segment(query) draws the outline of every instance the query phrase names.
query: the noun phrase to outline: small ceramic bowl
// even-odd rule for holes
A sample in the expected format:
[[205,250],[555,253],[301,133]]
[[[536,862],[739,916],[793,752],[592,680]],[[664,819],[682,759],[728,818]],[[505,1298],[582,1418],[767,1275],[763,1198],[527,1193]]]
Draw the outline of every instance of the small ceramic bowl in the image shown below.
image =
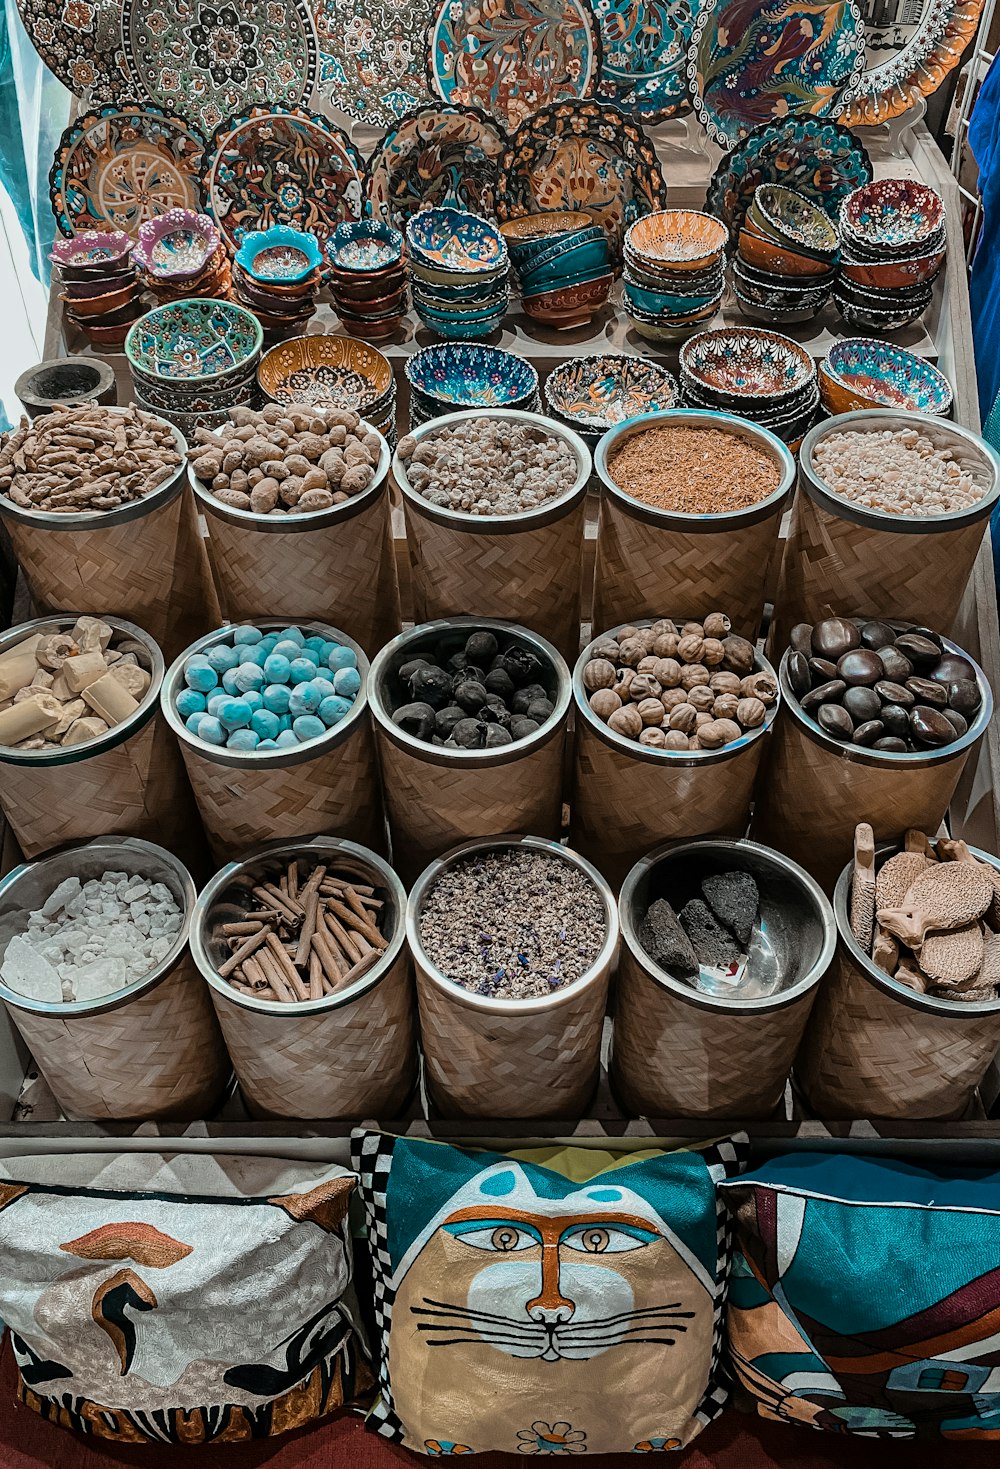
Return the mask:
[[522,292],[529,294],[552,288],[568,276],[579,274],[587,270],[608,270],[610,257],[607,237],[601,229],[596,232],[582,231],[552,245],[532,259],[530,266],[518,273]]
[[778,184],[762,184],[756,189],[748,212],[752,221],[778,244],[786,244],[794,249],[803,248],[814,256],[829,259],[836,255],[839,245],[837,231],[827,215],[816,205],[797,191]]
[[670,209],[645,215],[629,226],[624,237],[624,243],[636,256],[652,265],[668,266],[672,269],[695,271],[706,268],[721,256],[729,240],[729,231],[722,221],[703,212],[680,209]]
[[204,383],[212,381],[220,386],[225,382],[252,372],[262,347],[263,329],[254,314],[235,303],[214,299],[193,298],[156,307],[135,323],[125,343],[125,352],[134,375],[155,380]]
[[636,285],[626,280],[624,287],[624,296],[630,302],[652,315],[662,314],[669,315],[687,314],[704,306],[717,297],[717,292],[709,291],[696,295],[678,295],[652,291]]
[[860,306],[881,310],[887,310],[903,304],[918,301],[925,303],[929,302],[933,293],[933,284],[928,282],[889,289],[878,288],[859,285],[852,281],[840,277],[836,283],[837,292]]
[[341,222],[326,242],[326,257],[331,266],[342,272],[367,273],[400,264],[404,243],[402,234],[390,225],[370,219]]
[[777,405],[808,388],[816,379],[815,363],[807,350],[792,340],[777,333],[751,328],[725,327],[703,333],[686,343],[680,354],[681,385],[689,380],[704,393],[717,400],[720,407],[725,403],[745,404],[751,402]]
[[431,309],[456,318],[466,315],[481,315],[502,307],[508,301],[508,292],[505,284],[504,289],[489,297],[474,301],[455,301],[444,295],[439,296],[425,291],[413,291],[414,305],[425,306]]
[[470,212],[449,208],[430,208],[410,216],[407,225],[407,244],[413,259],[428,267],[442,269],[464,275],[493,270],[508,263],[506,245],[503,237],[488,219]]
[[54,240],[50,260],[59,266],[65,278],[82,278],[92,274],[103,274],[113,267],[126,260],[132,247],[132,238],[123,231],[86,231],[69,238]]
[[537,371],[523,358],[500,348],[457,342],[426,347],[406,361],[405,373],[412,392],[421,394],[440,410],[458,411],[463,408],[493,407],[520,408],[538,393],[539,383]]
[[594,216],[584,209],[569,211],[549,211],[519,216],[499,224],[499,229],[509,251],[513,254],[513,249],[540,241],[549,241],[556,236],[594,225]]
[[769,239],[765,239],[744,224],[738,238],[738,254],[741,259],[760,270],[789,277],[809,277],[826,275],[829,270],[829,260],[818,260],[794,248],[778,244]]
[[627,354],[605,353],[570,359],[552,371],[544,383],[547,407],[579,431],[603,433],[617,424],[642,414],[661,411],[677,406],[679,392],[676,380],[660,363]]
[[913,179],[878,179],[862,186],[849,195],[842,203],[839,216],[841,232],[845,240],[882,254],[921,254],[927,251],[931,242],[944,226],[945,206],[940,196],[926,184]]
[[207,215],[183,208],[174,208],[140,225],[137,239],[132,249],[132,258],[136,266],[149,276],[159,279],[182,281],[189,280],[204,271],[219,249],[220,235],[212,219]]
[[835,290],[832,297],[833,304],[847,325],[858,331],[879,333],[901,329],[919,318],[928,303],[906,303],[886,309],[876,310],[856,303]]
[[428,306],[421,300],[415,300],[414,305],[421,318],[431,321],[445,323],[455,328],[459,328],[464,324],[473,325],[487,318],[501,319],[507,309],[507,302],[505,298],[501,303],[484,310],[480,309],[475,312],[454,312],[450,310],[440,310]]
[[843,278],[857,284],[877,289],[896,289],[916,284],[933,282],[945,259],[946,251],[942,248],[921,255],[899,260],[864,261],[846,253],[841,256],[840,273]]
[[65,293],[61,293],[60,299],[69,304],[75,317],[98,317],[112,314],[118,311],[134,300],[142,289],[136,280],[117,290],[97,296],[74,298]]
[[627,261],[623,273],[624,280],[643,289],[680,296],[698,295],[717,290],[723,282],[725,268],[722,261],[705,271],[665,274],[648,272]]
[[433,288],[446,287],[449,291],[453,288],[464,288],[470,299],[477,291],[483,294],[492,294],[499,285],[508,278],[510,269],[508,261],[490,269],[472,273],[428,266],[421,261],[411,257],[406,264],[412,281],[417,284],[422,282]]
[[137,282],[138,278],[134,268],[130,264],[126,269],[108,276],[98,276],[65,280],[65,298],[72,302],[89,297],[99,296],[121,289],[126,286]]
[[614,278],[613,273],[607,274],[545,292],[521,297],[521,306],[525,313],[536,320],[565,329],[587,323],[607,301]]
[[390,363],[379,351],[350,337],[337,334],[311,334],[288,340],[272,348],[263,355],[257,369],[257,384],[268,399],[283,403],[328,401],[339,407],[368,410],[380,407],[393,393],[393,375]]
[[235,257],[236,263],[253,279],[259,283],[291,284],[302,280],[323,264],[323,255],[315,235],[280,223],[264,231],[252,231],[245,236]]
[[406,284],[406,275],[401,266],[388,272],[368,276],[359,272],[355,280],[348,282],[340,276],[330,282],[331,294],[337,299],[359,302],[376,299],[395,290],[402,289]]

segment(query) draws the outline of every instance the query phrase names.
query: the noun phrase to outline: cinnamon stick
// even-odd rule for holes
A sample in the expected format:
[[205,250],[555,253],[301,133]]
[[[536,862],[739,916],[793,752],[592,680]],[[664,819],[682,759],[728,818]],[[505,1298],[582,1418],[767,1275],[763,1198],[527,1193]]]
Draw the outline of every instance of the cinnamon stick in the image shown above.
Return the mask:
[[259,952],[257,961],[264,973],[271,987],[276,993],[280,1001],[294,1002],[298,997],[286,981],[283,973],[277,962],[271,953],[265,949]]
[[287,899],[278,891],[274,891],[273,887],[257,886],[252,889],[252,895],[258,898],[266,908],[277,911],[286,921],[297,927],[299,922],[299,917],[289,904]]
[[322,963],[316,951],[312,950],[308,955],[309,977],[309,1000],[316,1000],[322,998],[324,991]]
[[287,872],[287,890],[289,897],[294,899],[298,897],[298,864],[296,860],[292,860],[289,864]]
[[364,956],[364,952],[354,940],[354,936],[345,929],[339,922],[328,906],[322,913],[322,922],[327,931],[336,942],[347,958],[352,962],[356,962]]
[[363,914],[359,917],[356,911],[346,904],[330,897],[327,901],[327,912],[335,914],[343,923],[346,927],[355,933],[363,934],[371,944],[384,947],[382,936],[367,917]]
[[308,990],[291,959],[280,942],[273,933],[269,931],[266,940],[267,951],[272,955],[276,963],[281,969],[282,976],[298,1000],[308,1000]]
[[232,974],[243,962],[245,958],[253,954],[266,941],[272,930],[266,926],[262,926],[257,932],[246,939],[217,970],[220,976],[225,978]]

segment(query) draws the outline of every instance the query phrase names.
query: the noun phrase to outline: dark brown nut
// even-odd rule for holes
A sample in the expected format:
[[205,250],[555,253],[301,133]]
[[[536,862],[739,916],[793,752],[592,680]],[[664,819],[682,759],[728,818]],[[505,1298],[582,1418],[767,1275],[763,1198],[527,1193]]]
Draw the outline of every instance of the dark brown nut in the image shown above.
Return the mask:
[[804,712],[809,713],[818,708],[824,703],[839,699],[846,689],[846,684],[841,680],[833,680],[810,691],[801,698],[800,705]]
[[700,713],[712,710],[716,701],[717,697],[708,685],[703,684],[696,686],[688,691],[688,700]]
[[616,673],[614,665],[607,658],[593,658],[584,666],[582,677],[584,687],[589,691],[600,689],[610,689],[614,686]]
[[610,716],[622,707],[622,701],[612,688],[602,687],[593,692],[589,699],[589,707],[600,719],[606,722]]
[[759,698],[747,697],[739,701],[736,712],[736,721],[747,730],[759,727],[763,723],[766,716],[766,708],[764,704]]
[[678,647],[678,657],[684,664],[701,664],[704,646],[704,639],[701,635],[689,634],[681,637]]
[[813,628],[811,624],[799,623],[792,627],[789,640],[791,648],[807,659],[812,655],[812,636]]
[[725,613],[715,612],[708,615],[704,621],[704,633],[707,638],[723,640],[731,630],[731,620]]
[[692,733],[696,729],[698,711],[689,703],[682,703],[674,708],[669,715],[669,724],[671,729],[679,730],[686,734]]
[[702,684],[708,685],[710,676],[709,671],[703,664],[687,664],[682,668],[681,677],[681,688],[690,689]]
[[731,634],[723,640],[724,655],[722,667],[746,676],[752,670],[755,658],[755,652],[753,644],[743,638]]
[[611,714],[607,722],[609,727],[617,733],[632,739],[637,739],[644,727],[643,722],[636,705],[628,704]]

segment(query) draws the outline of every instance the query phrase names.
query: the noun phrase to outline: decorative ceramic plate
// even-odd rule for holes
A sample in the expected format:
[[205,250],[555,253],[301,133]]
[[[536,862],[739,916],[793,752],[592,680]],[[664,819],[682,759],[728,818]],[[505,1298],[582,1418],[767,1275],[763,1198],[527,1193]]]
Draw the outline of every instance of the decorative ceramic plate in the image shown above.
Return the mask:
[[589,0],[493,0],[487,4],[462,3],[458,0],[437,0],[437,12],[428,30],[427,63],[431,87],[444,101],[482,108],[511,131],[543,107],[556,102],[584,98],[594,92],[600,61],[600,42]]
[[808,351],[795,341],[777,333],[761,329],[733,327],[706,331],[686,342],[680,352],[681,379],[690,378],[699,390],[714,397],[744,401],[748,399],[781,399],[808,389],[816,380],[816,365]]
[[125,77],[121,44],[121,0],[17,0],[17,7],[26,32],[44,63],[76,97],[88,93],[97,101],[113,100],[120,95]]
[[866,22],[865,68],[858,91],[847,104],[841,119],[849,126],[875,125],[905,113],[920,98],[935,92],[947,74],[956,67],[977,30],[985,0],[913,0],[905,6],[877,7],[868,0],[865,6]]
[[426,38],[434,9],[433,0],[310,0],[319,46],[318,98],[320,105],[327,104],[376,126],[389,127],[404,115],[431,99],[425,66]]
[[518,131],[501,160],[497,213],[501,221],[524,214],[554,210],[586,209],[607,232],[615,261],[620,260],[623,231],[640,216],[666,207],[666,189],[653,145],[640,127],[627,121],[617,109],[596,102],[556,104],[535,115]]
[[837,116],[857,88],[864,65],[864,24],[856,0],[764,0],[701,0],[688,57],[688,79],[698,118],[715,142],[729,148],[753,129],[773,119],[794,115]]
[[785,184],[817,204],[835,220],[841,203],[853,190],[873,179],[871,160],[862,143],[847,128],[832,121],[807,117],[798,117],[764,125],[748,135],[719,164],[707,190],[706,210],[725,221],[734,240],[757,187],[766,182]]
[[501,126],[479,109],[433,102],[403,119],[377,146],[366,167],[365,188],[373,216],[403,230],[410,215],[425,207],[447,206],[487,215],[494,214],[498,173],[498,160],[509,141]]
[[678,387],[673,375],[657,362],[624,354],[607,353],[570,360],[550,373],[545,384],[545,395],[548,406],[575,427],[588,432],[601,432],[632,417],[673,408],[678,396]]
[[257,104],[293,106],[310,99],[317,75],[317,41],[308,0],[180,0],[123,0],[122,33],[134,94],[145,96],[193,121],[208,135],[229,116]]
[[470,408],[507,407],[518,405],[538,393],[538,372],[523,358],[499,348],[480,343],[452,342],[435,344],[423,349],[406,362],[405,373],[411,387],[438,403]]
[[135,239],[143,222],[176,207],[198,210],[200,203],[198,181],[206,144],[200,133],[181,118],[145,104],[111,104],[82,115],[62,133],[49,177],[50,198],[58,229],[66,236],[93,229],[120,229]]
[[226,121],[216,131],[207,149],[201,187],[206,210],[216,221],[229,247],[236,249],[248,231],[265,230],[275,224],[288,224],[315,235],[321,247],[340,221],[360,218],[363,204],[361,157],[344,133],[318,115],[304,110],[261,106]]
[[694,29],[697,0],[602,0],[595,7],[601,41],[602,55],[596,97],[614,104],[636,121],[652,124],[692,110],[686,75],[687,55]]
[[194,298],[160,306],[144,315],[131,329],[125,342],[125,352],[131,367],[154,380],[215,381],[230,378],[250,368],[260,353],[263,335],[260,324],[252,313],[232,302]]

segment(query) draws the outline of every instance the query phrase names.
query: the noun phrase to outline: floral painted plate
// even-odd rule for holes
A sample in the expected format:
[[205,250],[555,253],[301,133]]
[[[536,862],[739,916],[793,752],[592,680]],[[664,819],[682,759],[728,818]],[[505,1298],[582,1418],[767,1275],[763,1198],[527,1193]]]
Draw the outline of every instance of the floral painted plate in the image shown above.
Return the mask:
[[27,35],[46,66],[76,97],[88,93],[96,101],[115,100],[121,93],[126,74],[121,47],[121,0],[17,0],[17,7]]
[[841,114],[843,122],[851,127],[877,125],[904,113],[918,100],[935,92],[947,74],[956,67],[977,30],[985,0],[918,0],[912,4],[874,11],[878,21],[869,16],[866,28],[865,68],[857,91]]
[[58,230],[66,236],[90,230],[122,230],[135,240],[143,222],[177,207],[198,211],[200,204],[198,180],[206,145],[200,133],[183,119],[148,105],[111,104],[82,115],[63,132],[49,175],[50,199]]
[[602,56],[596,94],[600,100],[610,102],[635,121],[650,124],[681,115],[691,110],[686,71],[688,50],[693,34],[698,0],[602,0],[595,7],[601,41]]
[[866,149],[849,129],[829,120],[802,116],[766,124],[746,136],[719,164],[707,190],[706,211],[725,221],[734,240],[757,187],[763,183],[780,183],[800,193],[821,207],[828,216],[835,220],[841,203],[850,193],[873,178],[872,164]]
[[265,230],[275,224],[288,224],[315,235],[322,249],[340,221],[361,218],[363,203],[361,156],[342,131],[318,115],[305,110],[261,106],[228,120],[216,130],[207,150],[201,185],[206,210],[215,220],[227,244],[235,251],[248,231]]
[[146,376],[155,381],[214,382],[218,385],[252,369],[260,354],[263,337],[261,325],[252,313],[232,302],[194,298],[159,306],[139,319],[130,330],[125,342],[125,353],[130,365],[141,377]]
[[690,380],[697,392],[740,402],[750,399],[778,401],[808,391],[816,382],[816,365],[810,353],[797,342],[778,333],[758,328],[726,327],[706,331],[690,339],[680,350],[681,381]]
[[589,0],[494,0],[489,4],[472,4],[457,0],[438,0],[436,13],[428,32],[427,63],[431,89],[445,101],[482,108],[511,132],[539,109],[553,103],[586,97],[594,91],[600,63],[600,40]]
[[794,0],[701,0],[688,57],[688,79],[697,116],[714,141],[727,148],[765,122],[794,115],[837,116],[856,89],[864,66],[864,24],[856,0],[832,0],[828,3]]
[[403,231],[410,215],[426,207],[451,207],[489,216],[494,214],[499,158],[509,141],[505,132],[494,120],[479,109],[451,104],[433,103],[408,115],[382,139],[368,162],[364,186],[373,216]]
[[515,354],[483,343],[458,341],[437,343],[421,350],[406,362],[405,373],[411,388],[438,403],[453,405],[456,409],[521,406],[537,394],[539,382],[537,371],[529,362]]
[[658,363],[626,354],[605,353],[570,360],[550,372],[545,384],[545,396],[548,408],[584,432],[603,432],[617,424],[646,413],[671,409],[677,401],[678,387],[674,376]]
[[324,0],[310,0],[319,46],[319,70],[316,101],[320,107],[326,104],[379,127],[390,127],[403,116],[431,99],[425,67],[426,38],[433,12],[433,0]]

